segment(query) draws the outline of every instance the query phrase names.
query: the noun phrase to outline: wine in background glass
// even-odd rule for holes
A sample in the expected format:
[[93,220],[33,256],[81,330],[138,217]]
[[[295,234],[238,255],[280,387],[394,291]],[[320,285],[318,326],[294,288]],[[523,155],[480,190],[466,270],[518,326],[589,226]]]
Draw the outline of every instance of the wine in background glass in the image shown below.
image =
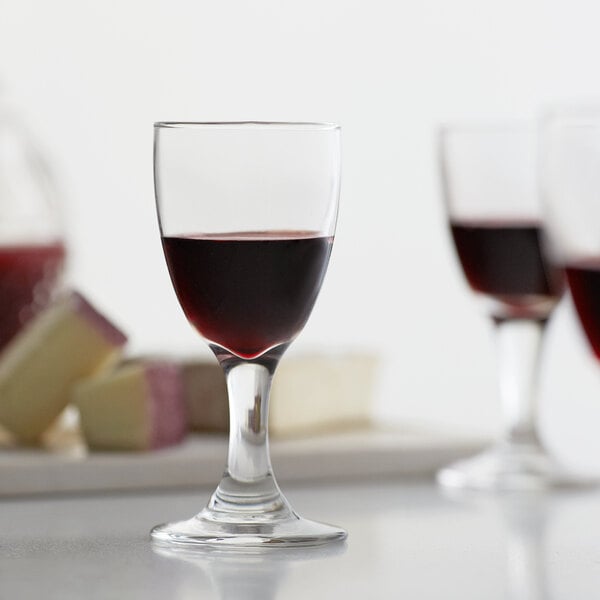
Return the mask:
[[5,108],[0,108],[0,350],[5,347],[33,315],[48,304],[58,283],[65,257],[65,251],[55,186],[44,158],[34,144],[25,126],[14,112]]
[[600,360],[600,108],[589,107],[558,110],[548,114],[541,120],[541,153],[540,164],[542,197],[545,205],[547,226],[552,247],[558,261],[564,265],[569,286],[578,317],[596,357]]
[[155,527],[151,535],[156,542],[190,546],[255,547],[311,546],[346,538],[345,530],[300,518],[282,495],[275,480],[269,458],[267,424],[270,382],[281,356],[306,323],[321,287],[331,252],[337,214],[339,190],[340,151],[339,127],[330,124],[241,122],[237,123],[156,123],[155,128],[155,190],[163,247],[173,286],[187,318],[209,344],[223,368],[227,381],[230,409],[230,437],[227,464],[223,478],[206,507],[190,520]]
[[549,265],[544,253],[541,223],[534,221],[520,220],[481,220],[451,220],[451,232],[462,267],[470,287],[477,293],[494,301],[492,316],[497,319],[515,318],[546,319],[562,292],[563,280],[561,271]]
[[546,453],[537,434],[535,389],[539,351],[546,323],[563,290],[563,273],[548,258],[543,237],[541,203],[538,197],[536,174],[536,129],[515,124],[503,126],[447,127],[440,131],[440,158],[445,200],[456,250],[468,283],[482,303],[495,326],[499,358],[500,390],[505,420],[504,435],[500,442],[482,454],[447,467],[438,474],[438,481],[445,486],[499,490],[540,489],[563,482],[565,478]]

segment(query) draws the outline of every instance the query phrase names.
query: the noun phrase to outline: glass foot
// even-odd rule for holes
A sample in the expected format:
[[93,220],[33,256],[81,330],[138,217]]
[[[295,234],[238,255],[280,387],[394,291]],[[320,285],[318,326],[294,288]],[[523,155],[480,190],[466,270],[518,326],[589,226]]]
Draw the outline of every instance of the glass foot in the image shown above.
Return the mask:
[[346,531],[337,527],[301,518],[293,512],[284,518],[271,520],[267,519],[238,519],[229,521],[222,515],[215,515],[208,507],[191,519],[184,521],[156,526],[150,533],[154,543],[191,547],[213,547],[238,549],[280,547],[292,548],[318,546],[343,540],[347,537]]
[[437,476],[438,483],[445,487],[450,488],[502,491],[540,491],[558,487],[586,486],[597,482],[575,477],[567,473],[556,464],[539,445],[526,445],[512,446],[508,444],[500,444],[487,451],[472,458],[457,462],[441,470]]

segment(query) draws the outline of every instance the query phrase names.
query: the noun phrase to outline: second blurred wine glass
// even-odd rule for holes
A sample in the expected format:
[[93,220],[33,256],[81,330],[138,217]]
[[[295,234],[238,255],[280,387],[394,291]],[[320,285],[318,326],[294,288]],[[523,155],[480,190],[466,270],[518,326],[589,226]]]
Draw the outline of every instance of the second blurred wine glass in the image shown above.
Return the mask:
[[546,211],[546,218],[549,237],[558,262],[564,265],[570,290],[577,313],[595,356],[600,358],[600,107],[559,109],[547,114],[542,120],[541,131],[541,189]]
[[537,188],[536,129],[526,124],[481,126],[447,127],[440,131],[440,157],[445,199],[452,235],[460,262],[470,287],[481,300],[495,327],[499,358],[500,392],[505,420],[503,440],[483,454],[447,467],[439,473],[438,480],[446,486],[493,489],[540,489],[564,480],[543,448],[536,428],[536,380],[540,346],[547,321],[563,290],[563,272],[551,264],[545,252],[542,228],[542,208]]

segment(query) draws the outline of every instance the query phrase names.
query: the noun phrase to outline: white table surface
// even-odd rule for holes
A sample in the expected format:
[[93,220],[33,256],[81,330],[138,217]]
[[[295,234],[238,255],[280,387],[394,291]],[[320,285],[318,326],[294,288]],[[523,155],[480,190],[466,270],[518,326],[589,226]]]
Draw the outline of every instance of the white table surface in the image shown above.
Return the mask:
[[29,599],[158,599],[183,600],[220,598],[230,600],[368,598],[491,600],[589,600],[600,596],[600,490],[562,492],[549,495],[468,496],[454,499],[443,494],[429,481],[372,482],[313,486],[287,485],[286,495],[301,514],[347,527],[350,534],[346,545],[329,553],[316,550],[289,555],[276,551],[266,555],[232,557],[211,555],[163,556],[151,546],[147,533],[153,524],[191,515],[201,507],[209,491],[193,492],[17,499],[0,501],[0,598]]

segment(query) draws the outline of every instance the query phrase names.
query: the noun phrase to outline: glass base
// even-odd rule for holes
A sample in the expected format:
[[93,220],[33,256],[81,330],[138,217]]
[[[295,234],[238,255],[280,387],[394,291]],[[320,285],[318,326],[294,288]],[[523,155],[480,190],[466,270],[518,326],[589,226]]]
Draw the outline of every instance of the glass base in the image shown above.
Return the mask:
[[283,518],[270,519],[264,515],[253,521],[253,516],[229,515],[232,519],[228,521],[228,516],[216,513],[207,507],[196,516],[189,520],[156,526],[150,533],[154,543],[180,546],[189,548],[196,547],[211,547],[239,549],[279,547],[293,548],[298,547],[313,547],[344,540],[347,536],[346,531],[337,527],[301,518],[292,511]]
[[540,446],[534,444],[528,445],[513,445],[502,443],[479,455],[453,464],[441,470],[437,476],[438,483],[446,488],[503,491],[541,491],[559,487],[589,486],[598,482],[576,477],[567,473],[556,464]]

